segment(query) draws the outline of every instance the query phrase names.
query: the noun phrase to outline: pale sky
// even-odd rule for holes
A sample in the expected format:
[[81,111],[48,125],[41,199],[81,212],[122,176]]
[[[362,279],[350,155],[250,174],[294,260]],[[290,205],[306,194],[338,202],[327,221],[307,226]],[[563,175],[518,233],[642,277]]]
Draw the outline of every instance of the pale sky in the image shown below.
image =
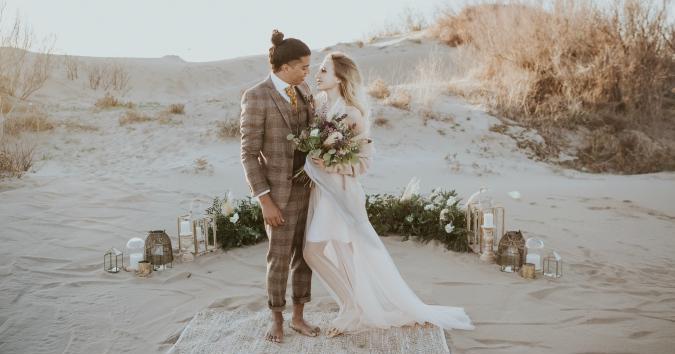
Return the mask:
[[[249,55],[267,54],[272,28],[278,28],[288,36],[304,40],[314,50],[341,42],[359,40],[394,23],[400,23],[400,16],[406,8],[432,20],[439,7],[451,6],[456,9],[476,0],[306,0],[274,1],[250,0],[0,0],[0,7],[5,4],[4,17],[0,26],[11,24],[17,13],[24,22],[31,25],[38,39],[51,35],[56,39],[53,53],[105,57],[161,57],[165,55],[178,55],[188,61],[211,61]],[[609,4],[614,0],[594,0],[601,4]]]
[[5,6],[3,25],[12,22],[18,12],[23,21],[32,26],[37,38],[55,35],[54,53],[63,54],[108,57],[160,57],[166,55],[178,55],[187,61],[210,61],[256,54],[266,54],[270,44],[271,30],[276,27],[290,37],[302,39],[314,50],[340,42],[359,40],[399,18],[405,8],[414,8],[417,12],[431,18],[439,6],[448,2],[439,0],[354,0],[308,1],[304,0],[284,1],[241,0],[234,1],[196,0],[0,0]]

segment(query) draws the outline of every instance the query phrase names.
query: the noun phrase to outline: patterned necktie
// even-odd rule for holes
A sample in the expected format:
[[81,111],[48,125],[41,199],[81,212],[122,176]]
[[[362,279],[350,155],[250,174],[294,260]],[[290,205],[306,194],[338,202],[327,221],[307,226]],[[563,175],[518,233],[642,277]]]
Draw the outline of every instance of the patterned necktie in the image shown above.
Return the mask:
[[296,86],[290,85],[285,88],[285,92],[288,94],[293,112],[297,112],[297,97],[295,87]]

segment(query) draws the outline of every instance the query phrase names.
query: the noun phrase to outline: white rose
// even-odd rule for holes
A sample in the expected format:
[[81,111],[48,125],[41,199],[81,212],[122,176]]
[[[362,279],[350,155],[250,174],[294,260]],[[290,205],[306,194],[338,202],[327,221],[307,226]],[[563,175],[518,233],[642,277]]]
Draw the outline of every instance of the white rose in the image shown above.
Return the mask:
[[449,210],[447,209],[443,209],[440,214],[440,220],[442,221],[446,221],[448,220],[448,216]]
[[451,233],[454,229],[454,225],[453,227],[452,223],[450,223],[446,225],[445,228],[446,233]]
[[239,220],[239,216],[238,213],[236,213],[229,219],[234,225]]
[[440,195],[435,198],[434,198],[433,202],[436,204],[440,204],[439,205],[444,203],[445,201],[442,196],[441,197]]
[[447,206],[451,206],[455,204],[456,200],[456,198],[452,196],[450,197],[449,197],[446,204]]
[[313,129],[310,133],[310,136],[313,137],[318,137],[320,132],[318,128]]
[[424,210],[429,211],[434,209],[434,205],[432,204],[427,204],[426,206],[425,204]]

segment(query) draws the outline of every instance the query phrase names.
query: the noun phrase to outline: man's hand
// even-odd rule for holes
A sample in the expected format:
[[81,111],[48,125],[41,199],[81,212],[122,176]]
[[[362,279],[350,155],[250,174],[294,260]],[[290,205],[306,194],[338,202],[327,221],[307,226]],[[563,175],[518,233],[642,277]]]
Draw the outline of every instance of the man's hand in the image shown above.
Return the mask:
[[280,209],[276,205],[272,199],[269,192],[259,198],[264,219],[266,223],[274,227],[282,226],[285,222]]

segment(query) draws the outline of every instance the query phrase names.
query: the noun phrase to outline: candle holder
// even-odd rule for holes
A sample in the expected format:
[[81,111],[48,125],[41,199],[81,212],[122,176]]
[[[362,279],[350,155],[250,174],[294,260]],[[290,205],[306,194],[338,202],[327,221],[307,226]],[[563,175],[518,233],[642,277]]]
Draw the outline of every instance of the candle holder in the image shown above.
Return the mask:
[[536,275],[535,265],[531,263],[525,263],[522,267],[520,271],[520,274],[523,278],[528,279],[535,279]]
[[138,262],[138,269],[135,273],[136,276],[141,277],[146,277],[150,276],[153,270],[153,268],[152,263],[146,260],[145,260]]
[[487,263],[495,263],[496,259],[495,254],[493,250],[494,240],[494,227],[486,226],[482,226],[483,242],[484,248],[480,257],[480,260]]

